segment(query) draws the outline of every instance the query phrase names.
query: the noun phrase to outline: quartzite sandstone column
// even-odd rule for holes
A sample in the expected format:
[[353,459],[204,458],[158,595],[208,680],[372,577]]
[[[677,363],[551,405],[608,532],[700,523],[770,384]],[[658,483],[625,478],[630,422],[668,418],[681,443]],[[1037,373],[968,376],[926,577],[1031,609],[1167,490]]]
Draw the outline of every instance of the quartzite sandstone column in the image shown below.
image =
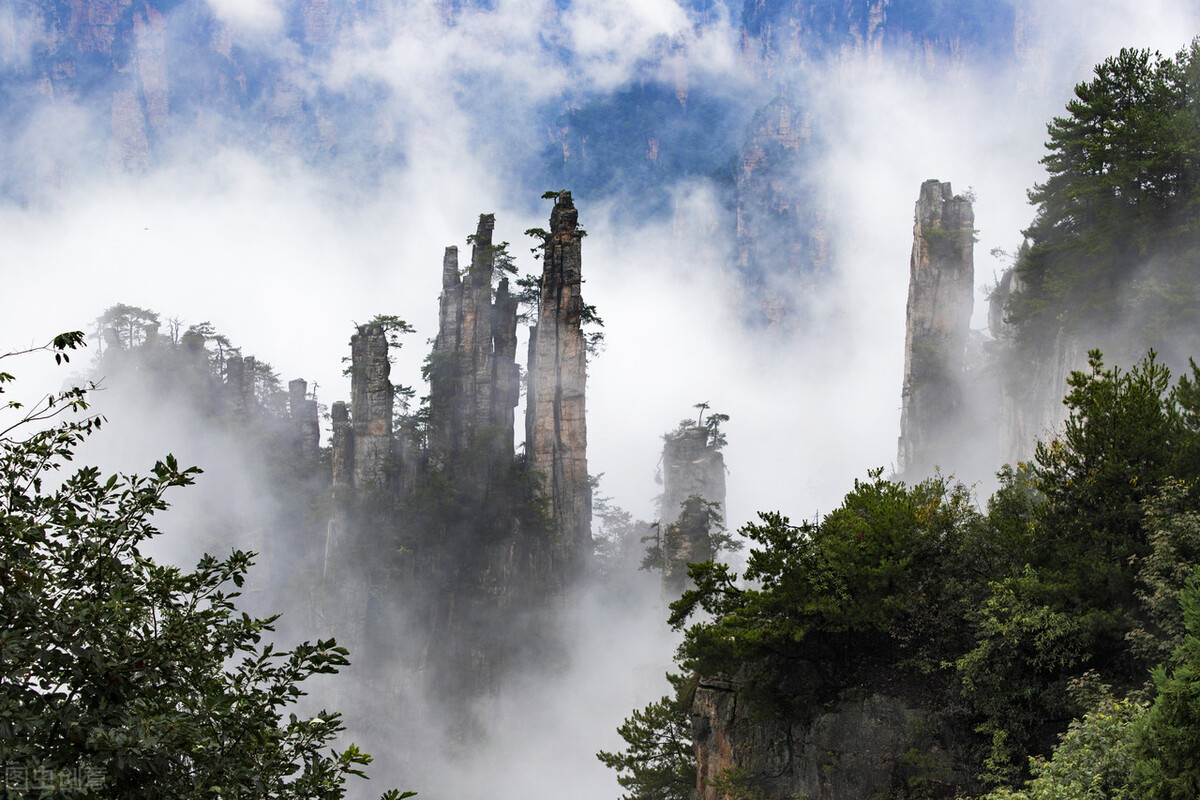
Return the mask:
[[581,324],[584,305],[581,295],[581,237],[577,223],[577,213],[569,192],[559,194],[550,217],[550,233],[543,250],[543,273],[537,326],[531,330],[526,427],[526,449],[531,467],[542,474],[553,520],[563,540],[568,568],[581,568],[591,550],[591,495],[586,456],[587,436],[585,412],[586,350]]
[[916,207],[907,312],[901,427],[896,471],[915,480],[929,475],[935,466],[943,466],[961,444],[957,436],[962,414],[962,384],[974,289],[973,261],[974,219],[970,198],[953,195],[950,184],[928,179],[922,185]]
[[361,499],[367,493],[381,493],[386,487],[392,437],[393,387],[389,380],[390,368],[386,331],[381,324],[360,325],[351,340],[352,361],[351,370],[352,403],[350,412],[353,434],[353,483]]

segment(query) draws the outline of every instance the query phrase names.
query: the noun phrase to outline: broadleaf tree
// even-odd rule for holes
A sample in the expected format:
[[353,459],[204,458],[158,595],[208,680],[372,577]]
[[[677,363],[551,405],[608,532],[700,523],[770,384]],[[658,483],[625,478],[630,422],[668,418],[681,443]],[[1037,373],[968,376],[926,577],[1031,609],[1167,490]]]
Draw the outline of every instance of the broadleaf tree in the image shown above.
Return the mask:
[[[206,555],[192,571],[156,562],[142,551],[158,533],[152,516],[167,508],[166,493],[192,483],[199,469],[181,467],[171,455],[156,464],[149,476],[102,475],[98,468],[84,465],[65,475],[79,445],[102,425],[102,419],[89,413],[86,387],[48,396],[28,409],[13,401],[1,405],[0,452],[0,658],[0,756],[9,790],[87,797],[140,798],[342,798],[348,776],[361,775],[371,758],[352,744],[339,751],[329,746],[343,729],[339,714],[323,710],[310,717],[294,713],[305,680],[315,674],[333,673],[348,663],[347,651],[330,638],[280,651],[266,641],[277,617],[252,618],[234,605],[253,555],[237,550],[222,558]],[[63,361],[84,342],[82,332],[61,335],[40,349]],[[0,393],[14,376],[0,372]],[[412,795],[392,790],[383,796],[392,800]]]

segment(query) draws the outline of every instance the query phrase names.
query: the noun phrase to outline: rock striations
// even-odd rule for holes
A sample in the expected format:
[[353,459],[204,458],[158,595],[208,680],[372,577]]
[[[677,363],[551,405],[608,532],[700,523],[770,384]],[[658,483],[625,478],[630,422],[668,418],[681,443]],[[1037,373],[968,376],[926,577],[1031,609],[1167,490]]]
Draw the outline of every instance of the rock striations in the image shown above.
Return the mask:
[[582,328],[585,306],[581,294],[581,232],[578,227],[578,214],[569,191],[560,193],[551,214],[549,236],[543,247],[543,270],[537,324],[530,332],[526,425],[526,454],[530,468],[540,475],[552,518],[563,545],[568,573],[579,574],[591,549],[591,488],[587,472],[586,386],[586,344]]
[[443,284],[439,307],[439,330],[428,365],[430,385],[430,459],[435,467],[456,474],[472,468],[467,462],[481,447],[494,457],[510,461],[513,454],[514,409],[519,399],[520,370],[515,360],[517,341],[517,300],[510,295],[507,277],[500,277],[498,287],[493,293],[497,248],[492,242],[494,216],[482,214],[472,241],[472,258],[466,274],[460,277],[457,246],[446,247],[443,262]]

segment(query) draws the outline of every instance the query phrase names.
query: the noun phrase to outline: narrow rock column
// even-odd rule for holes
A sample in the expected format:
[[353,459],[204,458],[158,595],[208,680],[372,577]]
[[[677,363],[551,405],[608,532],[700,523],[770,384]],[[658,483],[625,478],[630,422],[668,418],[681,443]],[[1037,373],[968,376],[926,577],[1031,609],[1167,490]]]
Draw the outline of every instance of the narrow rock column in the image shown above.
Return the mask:
[[258,405],[255,393],[256,375],[256,359],[252,356],[247,356],[243,358],[242,370],[243,374],[241,385],[242,396],[241,405],[247,415],[251,415],[257,412]]
[[391,448],[394,391],[389,379],[390,369],[386,332],[381,324],[360,325],[351,340],[352,359],[351,374],[352,401],[351,416],[354,437],[353,458],[353,484],[360,494],[367,492],[382,492],[386,487]]
[[699,426],[684,428],[664,437],[663,460],[663,478],[664,488],[659,529],[663,558],[663,588],[672,599],[679,596],[687,586],[687,564],[708,560],[714,556],[708,522],[707,510],[701,501],[717,504],[717,510],[723,520],[726,495],[725,467],[722,453],[710,444],[708,428]]
[[332,509],[327,531],[323,573],[326,580],[336,582],[343,578],[347,565],[347,550],[349,546],[349,522],[353,491],[354,436],[346,402],[339,401],[334,403],[331,410],[332,424],[331,449],[332,473]]
[[307,398],[307,382],[302,379],[296,379],[289,382],[289,413],[295,427],[298,445],[298,453],[302,463],[312,465],[319,455],[319,440],[320,434],[318,402]]
[[550,216],[550,235],[544,247],[542,282],[537,326],[531,332],[526,427],[526,451],[531,467],[541,474],[550,504],[550,512],[563,539],[567,568],[581,568],[591,551],[591,495],[586,456],[587,436],[585,411],[586,351],[581,325],[584,305],[581,295],[581,239],[577,223],[577,212],[569,192],[560,193]]
[[[510,461],[513,454],[514,409],[519,399],[519,370],[515,361],[518,300],[510,294],[507,278],[501,278],[494,294],[492,287],[497,249],[493,244],[494,215],[482,214],[474,235],[471,266],[460,279],[457,247],[447,247],[443,262],[443,286],[439,309],[439,329],[429,363],[430,397],[430,464],[436,469],[454,472],[465,478],[468,473],[483,474],[494,460]],[[487,439],[488,449],[477,449],[481,436]]]
[[974,280],[973,270],[974,216],[970,198],[953,195],[951,184],[929,179],[922,184],[916,207],[907,312],[901,427],[898,451],[897,470],[900,475],[916,479],[929,475],[936,466],[947,466],[947,459],[953,458],[962,412],[962,380],[973,300]]

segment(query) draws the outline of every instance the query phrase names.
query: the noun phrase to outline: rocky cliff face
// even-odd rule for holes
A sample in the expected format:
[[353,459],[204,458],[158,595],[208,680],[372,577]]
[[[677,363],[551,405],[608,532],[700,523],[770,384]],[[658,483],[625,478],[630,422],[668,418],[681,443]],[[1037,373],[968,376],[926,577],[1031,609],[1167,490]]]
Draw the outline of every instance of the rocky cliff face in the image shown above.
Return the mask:
[[973,304],[974,276],[973,268],[974,216],[970,198],[953,194],[950,184],[931,179],[923,183],[916,206],[907,308],[901,426],[896,470],[902,475],[914,478],[926,477],[937,466],[950,468],[962,445],[964,411],[963,404],[967,341]]
[[989,330],[1000,346],[997,353],[997,366],[1001,374],[997,433],[1000,458],[1007,464],[1031,460],[1038,440],[1047,438],[1066,418],[1067,410],[1061,401],[1068,389],[1066,381],[1072,371],[1085,369],[1088,357],[1078,338],[1060,327],[1049,340],[1036,342],[1018,351],[1014,342],[1014,332],[1005,319],[1005,305],[1013,294],[1025,290],[1020,278],[1011,268],[1001,278],[989,302]]
[[687,564],[709,560],[714,556],[709,529],[710,518],[704,502],[716,504],[715,510],[723,520],[726,494],[725,467],[722,453],[710,443],[708,428],[700,426],[685,427],[665,436],[662,459],[664,488],[659,525],[662,544],[664,589],[669,597],[674,598],[682,594],[687,584]]
[[736,173],[736,257],[731,287],[741,295],[741,304],[749,316],[778,324],[790,318],[796,310],[796,303],[827,274],[829,254],[826,220],[827,212],[811,168],[820,148],[813,140],[813,121],[809,113],[791,100],[780,96],[759,111],[751,124]]
[[530,333],[526,425],[526,453],[529,466],[541,476],[552,519],[565,548],[564,557],[569,572],[578,574],[592,549],[591,528],[591,488],[587,472],[586,381],[586,345],[582,328],[584,304],[581,294],[581,236],[578,225],[578,214],[569,191],[559,194],[551,214],[549,236],[543,248],[543,269],[537,324]]
[[429,363],[431,428],[430,437],[431,463],[452,473],[468,469],[467,461],[480,447],[496,459],[511,461],[513,453],[514,408],[518,404],[520,373],[516,361],[517,300],[510,295],[507,277],[501,277],[493,294],[496,249],[492,243],[494,216],[482,215],[473,238],[472,260],[466,275],[460,278],[457,247],[446,247],[443,263],[443,287],[439,307],[439,331]]
[[352,356],[351,381],[352,402],[351,415],[353,438],[353,486],[362,494],[381,494],[387,491],[392,447],[394,388],[390,381],[390,366],[387,335],[383,325],[371,324],[359,326],[350,343]]
[[698,767],[696,800],[733,800],[740,797],[803,798],[810,800],[845,800],[849,798],[909,798],[950,797],[965,778],[952,734],[938,716],[900,698],[880,693],[849,694],[825,707],[814,709],[809,720],[771,718],[753,712],[740,695],[735,681],[702,679],[696,690],[691,712],[692,732]]

